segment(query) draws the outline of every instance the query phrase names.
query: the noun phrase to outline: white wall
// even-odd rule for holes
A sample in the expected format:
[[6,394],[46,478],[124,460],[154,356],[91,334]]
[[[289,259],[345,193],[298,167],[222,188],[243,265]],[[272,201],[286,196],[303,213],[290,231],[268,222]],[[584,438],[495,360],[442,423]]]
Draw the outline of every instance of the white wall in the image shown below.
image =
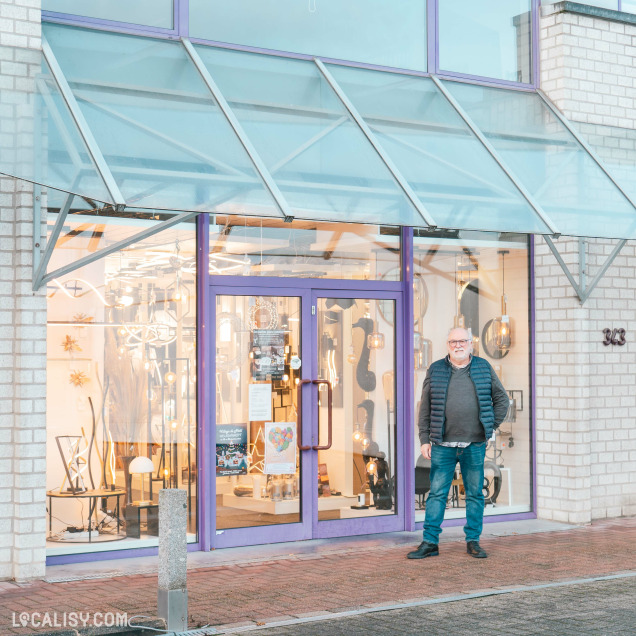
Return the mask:
[[[26,579],[43,575],[45,554],[45,433],[46,303],[44,292],[32,293],[31,286],[33,191],[29,184],[1,176],[0,181],[0,533],[0,579]],[[5,151],[31,123],[21,110],[33,88],[32,77],[39,70],[40,26],[39,0],[18,0],[11,2],[3,0],[0,4],[0,126]]]
[[[636,425],[634,387],[636,383],[636,347],[633,341],[636,315],[636,258],[634,242],[629,241],[590,298],[582,307],[544,240],[537,239],[536,255],[537,381],[537,447],[538,509],[540,517],[575,523],[636,513]],[[636,124],[636,25],[567,12],[559,4],[544,8],[541,24],[541,87],[569,119],[587,135],[595,134],[596,151],[612,163],[624,162],[627,174],[636,167],[633,147],[609,138],[629,138]],[[588,240],[586,246],[589,281],[613,248],[615,241]],[[578,239],[560,239],[556,244],[573,272],[578,277]],[[602,345],[604,328],[626,328],[628,342],[624,347]]]

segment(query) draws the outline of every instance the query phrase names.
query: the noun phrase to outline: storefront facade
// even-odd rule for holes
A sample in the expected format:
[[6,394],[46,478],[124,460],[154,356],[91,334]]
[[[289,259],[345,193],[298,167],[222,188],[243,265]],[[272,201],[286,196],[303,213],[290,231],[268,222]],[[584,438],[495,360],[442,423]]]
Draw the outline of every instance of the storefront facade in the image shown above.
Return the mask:
[[[44,564],[153,553],[157,545],[158,489],[168,487],[186,490],[191,550],[416,529],[422,526],[429,468],[419,455],[417,416],[420,388],[429,364],[445,354],[446,333],[455,325],[470,329],[476,352],[490,361],[509,392],[512,406],[500,430],[488,444],[485,487],[487,519],[510,520],[540,516],[573,521],[554,500],[555,478],[572,479],[585,470],[584,449],[561,440],[543,398],[559,400],[536,373],[536,361],[551,353],[536,322],[562,317],[543,292],[559,262],[543,252],[559,235],[580,236],[592,246],[597,237],[632,238],[636,210],[613,164],[628,172],[631,159],[607,152],[603,162],[538,88],[539,33],[554,15],[571,16],[566,7],[545,8],[542,24],[536,2],[469,4],[451,14],[443,2],[405,2],[401,9],[350,5],[336,22],[331,3],[287,4],[289,26],[263,29],[276,13],[273,7],[168,1],[149,10],[111,6],[78,17],[76,3],[53,0],[43,7],[44,60],[30,59],[36,145],[31,168],[21,135],[1,167],[13,183],[35,182],[35,200],[51,249],[43,250],[36,236],[30,271],[40,314],[21,318],[35,322],[34,351],[14,352],[15,368],[26,353],[21,378],[31,377],[36,405],[13,399],[14,430],[31,421],[34,430],[14,436],[12,534],[5,576],[38,576]],[[463,486],[458,474],[447,509],[447,523],[463,523]],[[499,46],[470,55],[485,31],[499,34]],[[365,38],[333,37],[332,24],[347,31],[355,23]],[[460,30],[466,51],[448,45]],[[617,514],[629,514],[629,486]],[[46,404],[44,413],[36,379],[45,384]],[[570,293],[561,282],[553,297]]]

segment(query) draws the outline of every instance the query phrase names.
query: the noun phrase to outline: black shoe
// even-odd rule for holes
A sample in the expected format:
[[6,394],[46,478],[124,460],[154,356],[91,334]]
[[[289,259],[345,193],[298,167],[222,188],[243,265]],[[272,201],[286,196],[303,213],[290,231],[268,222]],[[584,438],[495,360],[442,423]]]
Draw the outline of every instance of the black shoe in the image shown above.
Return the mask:
[[477,541],[468,541],[467,544],[467,553],[476,558],[487,558],[487,553],[480,546]]
[[427,542],[423,541],[416,550],[411,552],[407,554],[407,559],[422,559],[431,556],[435,556],[439,555],[438,544],[431,544]]

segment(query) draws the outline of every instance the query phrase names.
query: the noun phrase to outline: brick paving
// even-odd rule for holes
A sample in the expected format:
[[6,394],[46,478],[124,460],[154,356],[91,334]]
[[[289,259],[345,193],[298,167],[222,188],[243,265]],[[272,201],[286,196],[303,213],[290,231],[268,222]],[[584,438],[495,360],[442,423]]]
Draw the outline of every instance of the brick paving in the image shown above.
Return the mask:
[[[208,625],[227,629],[229,625],[267,623],[318,613],[334,612],[483,591],[636,571],[636,521],[636,517],[594,523],[590,526],[558,531],[483,539],[481,543],[491,557],[487,559],[473,559],[466,554],[463,540],[440,544],[440,556],[418,561],[407,561],[405,546],[356,543],[360,548],[307,556],[299,555],[262,562],[229,564],[192,570],[188,573],[190,628]],[[127,612],[129,616],[140,614],[154,617],[156,613],[156,575],[133,575],[113,578],[51,583],[39,581],[24,585],[4,584],[0,589],[0,634],[30,634],[39,630],[13,627],[13,615],[22,612]]]

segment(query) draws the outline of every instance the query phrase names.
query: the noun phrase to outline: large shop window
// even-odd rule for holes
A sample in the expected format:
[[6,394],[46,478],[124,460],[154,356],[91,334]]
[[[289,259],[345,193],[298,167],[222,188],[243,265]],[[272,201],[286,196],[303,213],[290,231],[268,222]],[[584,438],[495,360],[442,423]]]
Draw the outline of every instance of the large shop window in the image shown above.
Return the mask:
[[[414,249],[415,451],[415,499],[416,521],[423,521],[427,496],[430,485],[430,460],[424,460],[420,453],[417,419],[422,385],[430,363],[447,355],[446,342],[448,330],[457,326],[465,327],[472,333],[474,352],[491,363],[510,396],[511,404],[507,417],[488,444],[486,454],[484,492],[486,500],[486,516],[531,511],[531,429],[529,297],[529,275],[527,239],[518,235],[493,235],[463,232],[461,238],[442,240],[418,235],[416,230]],[[465,500],[462,480],[459,471],[452,485],[445,518],[465,517]]]
[[[193,224],[181,224],[48,283],[47,374],[47,552],[48,556],[151,546],[158,544],[158,492],[164,488],[179,488],[187,491],[189,541],[196,541],[197,525],[196,308],[195,230]],[[136,218],[113,218],[93,210],[70,214],[54,250],[51,266],[55,269],[159,222],[158,215],[129,215]],[[50,223],[58,214],[49,213]]]
[[439,70],[524,83],[531,83],[532,53],[532,21],[531,0],[455,0],[439,3],[438,9],[439,47]]
[[63,14],[67,14],[96,19],[127,23],[169,29],[173,29],[173,0],[136,0],[132,2],[125,0],[42,0],[42,10]]
[[218,0],[189,0],[190,37],[325,57],[414,70],[426,71],[426,0],[349,0],[345,3],[340,0],[235,0],[229,3]]

